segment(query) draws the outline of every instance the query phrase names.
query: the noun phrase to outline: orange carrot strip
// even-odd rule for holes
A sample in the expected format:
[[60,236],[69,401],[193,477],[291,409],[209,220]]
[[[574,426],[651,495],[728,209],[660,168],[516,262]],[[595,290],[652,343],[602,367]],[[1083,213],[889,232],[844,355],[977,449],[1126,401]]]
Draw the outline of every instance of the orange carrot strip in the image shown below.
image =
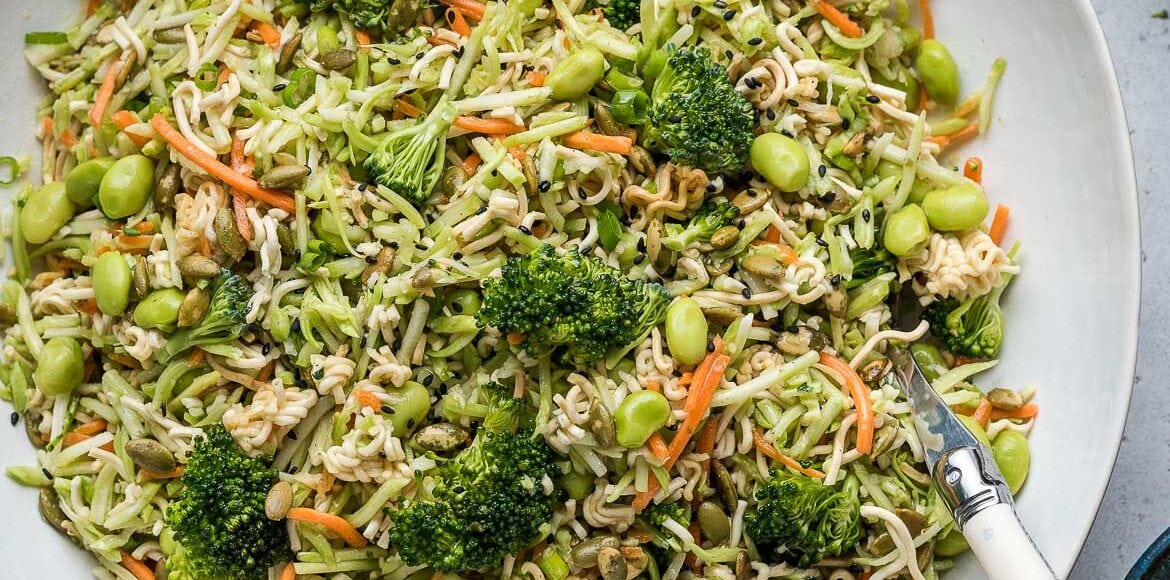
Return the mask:
[[234,193],[233,192],[232,199],[236,228],[245,241],[250,242],[254,240],[254,232],[252,224],[247,214],[247,205],[244,196]]
[[77,426],[70,432],[93,436],[106,430],[108,426],[107,422],[103,419],[96,419]]
[[140,476],[145,480],[175,479],[182,476],[186,466],[180,465],[168,472],[156,472],[144,469],[139,470]]
[[930,39],[934,38],[935,34],[934,24],[932,12],[929,0],[918,0],[918,5],[921,13],[923,24],[923,39]]
[[525,76],[525,78],[530,85],[534,87],[543,87],[545,83],[547,76],[545,73],[534,71],[529,71]]
[[527,154],[525,150],[519,147],[508,147],[508,152],[518,161],[522,161],[526,158]]
[[180,133],[172,127],[160,112],[152,118],[151,125],[175,150],[203,169],[239,192],[292,214],[296,214],[296,205],[294,199],[283,192],[262,188],[251,178],[238,173],[193,145]]
[[481,160],[478,154],[472,153],[465,158],[460,165],[465,174],[469,176],[474,174],[481,162]]
[[98,9],[105,0],[88,0],[86,7],[86,16],[88,17],[93,15]]
[[482,20],[486,11],[485,4],[472,0],[440,0],[441,3],[451,7],[461,12],[468,18],[478,21]]
[[669,450],[667,445],[659,433],[656,432],[651,434],[650,438],[646,442],[647,449],[658,459],[665,464],[669,459]]
[[986,428],[993,408],[990,402],[987,398],[982,398],[972,415],[972,418],[982,426]]
[[646,389],[655,392],[661,393],[662,387],[658,380],[648,380],[646,383]]
[[589,131],[579,131],[566,136],[562,142],[565,146],[577,149],[585,149],[626,155],[632,150],[633,140],[625,136],[612,136],[593,133]]
[[874,432],[874,423],[875,419],[870,398],[869,390],[854,369],[846,361],[822,351],[819,362],[834,371],[843,379],[853,401],[857,417],[857,448],[861,453],[868,455],[872,452]]
[[279,47],[281,39],[281,33],[271,24],[260,21],[254,21],[252,28],[257,32],[266,45],[270,48],[275,50]]
[[124,550],[120,550],[121,558],[121,565],[134,575],[137,580],[155,580],[155,573],[145,564],[141,561],[135,558],[128,552]]
[[789,457],[778,450],[768,442],[761,431],[754,426],[752,433],[754,442],[757,448],[767,456],[778,461],[787,467],[808,477],[817,479],[821,479],[825,477],[824,473],[812,468],[806,468],[793,458]]
[[296,573],[294,564],[292,562],[288,562],[282,570],[279,580],[296,580]]
[[100,127],[110,100],[114,92],[119,69],[115,60],[108,65],[101,84],[95,97],[94,104],[90,111],[89,116],[90,123],[92,127],[96,128]]
[[955,143],[972,137],[979,134],[979,130],[978,123],[971,123],[959,131],[949,135],[943,136],[933,136],[925,140],[937,144],[941,147],[945,148]]
[[[688,531],[692,534],[696,545],[700,545],[702,541],[701,530],[697,518],[692,518],[692,520],[688,527]],[[697,556],[692,552],[688,552],[684,561],[688,568],[697,571],[699,570],[702,564],[698,560]]]
[[780,230],[773,225],[768,228],[765,233],[764,237],[764,241],[771,243],[779,243],[781,239],[781,234]]
[[716,442],[717,422],[709,419],[703,426],[696,441],[695,452],[702,454],[708,454],[712,453]]
[[523,132],[525,127],[504,119],[484,118],[468,116],[459,116],[454,119],[453,125],[466,131],[491,135],[508,135]]
[[1039,411],[1039,406],[1035,403],[1029,403],[1013,411],[994,409],[991,411],[990,418],[991,421],[1006,419],[1029,419],[1037,416]]
[[85,441],[93,437],[91,435],[74,431],[65,434],[61,439],[62,447],[68,447]]
[[62,143],[67,147],[72,147],[78,143],[77,137],[72,130],[67,130],[62,133],[61,138]]
[[51,116],[46,116],[42,119],[41,126],[41,139],[52,137],[54,124]]
[[409,117],[417,117],[422,116],[424,112],[420,109],[407,101],[403,99],[396,99],[394,105],[394,110],[400,112]]
[[823,18],[832,24],[837,28],[846,36],[850,38],[860,38],[863,34],[863,30],[844,13],[828,2],[821,0],[813,0],[813,4]]
[[462,12],[453,8],[448,8],[446,12],[446,18],[452,29],[461,36],[465,38],[469,37],[471,33],[471,29],[467,21]]
[[1010,211],[1006,205],[998,204],[989,231],[989,235],[993,242],[998,245],[1001,244],[1005,236],[1009,221]]
[[286,517],[291,520],[308,522],[318,524],[334,532],[354,548],[365,548],[368,542],[354,527],[341,517],[309,508],[296,507],[289,510]]
[[372,408],[376,410],[381,408],[382,404],[381,400],[373,393],[365,389],[354,389],[355,397],[361,406]]
[[355,30],[355,38],[356,42],[359,47],[364,48],[371,44],[371,39],[368,33],[362,30]]
[[430,36],[426,38],[427,43],[433,46],[445,45],[456,46],[455,42],[447,39],[436,36]]
[[125,110],[120,110],[112,115],[112,119],[116,126],[122,131],[137,145],[141,147],[150,141],[150,139],[142,135],[126,131],[130,126],[140,123],[140,119],[132,112]]
[[981,183],[983,168],[983,163],[980,157],[974,156],[967,159],[964,164],[964,176],[978,183]]

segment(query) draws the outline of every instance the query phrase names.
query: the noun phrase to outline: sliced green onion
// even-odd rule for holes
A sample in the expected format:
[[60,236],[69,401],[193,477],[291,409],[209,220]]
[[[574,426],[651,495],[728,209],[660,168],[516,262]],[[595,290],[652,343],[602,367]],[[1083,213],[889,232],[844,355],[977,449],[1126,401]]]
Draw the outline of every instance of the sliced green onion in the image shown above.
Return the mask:
[[[0,157],[0,187],[8,187],[14,185],[19,179],[22,173],[19,161],[10,156]],[[8,170],[7,177],[4,177],[3,171],[5,168]]]
[[65,44],[68,40],[66,33],[53,31],[27,32],[24,40],[26,45],[54,45]]
[[315,72],[307,68],[299,68],[290,75],[289,81],[285,87],[281,92],[281,98],[285,106],[295,108],[305,101],[315,88],[313,84]]
[[638,89],[620,90],[616,93],[612,102],[612,108],[615,119],[622,123],[630,125],[638,125],[645,122],[648,115],[649,99],[645,92]]
[[211,91],[215,90],[220,72],[218,67],[210,63],[206,63],[199,68],[194,76],[194,83],[201,91]]

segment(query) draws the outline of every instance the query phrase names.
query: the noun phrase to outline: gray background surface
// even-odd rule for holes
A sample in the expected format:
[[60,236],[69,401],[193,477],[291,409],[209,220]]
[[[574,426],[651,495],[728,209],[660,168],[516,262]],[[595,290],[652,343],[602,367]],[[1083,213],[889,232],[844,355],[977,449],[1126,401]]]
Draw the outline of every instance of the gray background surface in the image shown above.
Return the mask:
[[[1170,198],[1166,197],[1170,178],[1170,125],[1165,118],[1170,76],[1170,20],[1151,18],[1154,13],[1170,8],[1170,0],[1093,0],[1110,46],[1123,93],[1135,156],[1143,230],[1141,329],[1137,375],[1125,433],[1113,475],[1092,531],[1070,578],[1078,580],[1121,578],[1152,540],[1170,525],[1170,448],[1170,398],[1164,378],[1170,370],[1170,360],[1165,356],[1170,344],[1170,262],[1170,231],[1159,226],[1170,219]],[[1069,450],[1067,460],[1076,461],[1075,450]]]

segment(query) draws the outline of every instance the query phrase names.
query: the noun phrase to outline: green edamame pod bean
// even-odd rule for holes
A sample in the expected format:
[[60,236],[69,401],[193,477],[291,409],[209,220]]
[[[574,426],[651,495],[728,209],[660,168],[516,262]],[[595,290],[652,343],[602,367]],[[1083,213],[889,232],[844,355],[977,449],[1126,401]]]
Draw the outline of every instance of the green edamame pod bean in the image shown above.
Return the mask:
[[1008,429],[1000,432],[992,443],[991,448],[992,454],[1012,494],[1016,494],[1021,488],[1027,477],[1030,466],[1030,453],[1027,438],[1021,433]]
[[920,77],[927,93],[932,100],[946,105],[953,104],[958,98],[960,90],[960,80],[958,67],[948,49],[940,42],[934,39],[927,39],[921,43],[916,64]]
[[394,435],[400,437],[413,431],[415,427],[421,424],[426,417],[431,407],[430,392],[421,384],[414,381],[407,381],[401,388],[387,388],[388,401],[385,405],[394,410],[389,418],[394,427]]
[[648,390],[642,390],[631,394],[624,398],[614,415],[616,430],[616,439],[619,445],[631,449],[641,447],[653,433],[664,426],[668,420],[671,412],[669,401],[662,394]]
[[947,363],[936,346],[925,343],[915,343],[910,346],[910,351],[926,378],[931,381],[936,379],[948,370]]
[[66,175],[65,182],[67,195],[71,201],[80,207],[89,207],[93,205],[93,199],[98,193],[102,179],[115,162],[114,158],[106,157],[99,157],[80,164],[74,168]]
[[785,192],[796,192],[807,183],[810,171],[810,162],[806,151],[796,140],[778,133],[765,133],[755,138],[751,146],[750,157],[752,167],[774,186]]
[[134,323],[141,327],[161,329],[173,328],[177,321],[180,307],[185,297],[185,293],[175,288],[167,288],[152,292],[143,299],[136,307],[133,314]]
[[916,179],[907,198],[909,203],[922,205],[921,204],[927,195],[933,190],[930,184],[924,180]]
[[931,231],[926,215],[920,206],[914,205],[907,205],[890,215],[886,222],[883,234],[883,245],[892,253],[901,257],[911,256],[921,251],[929,239]]
[[671,354],[681,363],[689,365],[696,364],[702,360],[706,354],[708,323],[705,315],[696,301],[688,297],[682,297],[675,300],[668,308],[665,321],[667,343]]
[[953,187],[932,191],[923,198],[922,206],[931,227],[940,231],[960,231],[978,227],[988,215],[990,206],[982,190],[973,185],[958,185]]
[[66,188],[64,182],[52,182],[32,191],[28,196],[20,212],[20,224],[21,232],[26,241],[33,244],[41,244],[48,241],[66,224],[71,220],[76,210],[75,204],[70,201],[66,193]]
[[565,489],[569,497],[577,501],[582,501],[593,491],[594,485],[594,479],[591,474],[586,474],[575,471],[571,471],[560,479],[561,488]]
[[972,417],[964,415],[956,415],[959,419],[978,441],[989,448],[993,447],[992,446],[985,429]]
[[132,281],[132,272],[126,260],[120,253],[111,251],[103,254],[96,261],[91,272],[91,277],[95,300],[99,309],[106,315],[114,316],[121,315],[128,306]]
[[130,216],[141,210],[150,198],[154,185],[154,174],[153,161],[142,155],[130,155],[116,161],[103,176],[98,193],[99,204],[104,214],[111,219],[118,219]]
[[935,545],[935,553],[940,556],[947,557],[953,557],[963,553],[969,549],[969,545],[965,538],[958,529],[953,529],[939,538]]
[[84,373],[84,355],[80,345],[73,337],[55,337],[46,342],[41,351],[33,377],[35,385],[46,395],[55,396],[70,393],[82,384]]
[[553,99],[563,101],[575,100],[585,96],[602,78],[605,72],[605,59],[601,52],[591,47],[575,52],[557,64],[546,78],[545,86],[551,89],[551,95]]

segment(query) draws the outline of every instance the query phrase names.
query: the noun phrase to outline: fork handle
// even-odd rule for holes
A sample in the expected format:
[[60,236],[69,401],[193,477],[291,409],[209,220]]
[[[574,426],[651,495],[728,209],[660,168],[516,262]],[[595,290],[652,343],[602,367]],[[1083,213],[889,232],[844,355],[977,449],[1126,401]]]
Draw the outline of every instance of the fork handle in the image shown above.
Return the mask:
[[982,509],[968,520],[962,531],[985,572],[990,580],[1054,580],[1055,575],[1020,522],[1011,504],[999,504]]

